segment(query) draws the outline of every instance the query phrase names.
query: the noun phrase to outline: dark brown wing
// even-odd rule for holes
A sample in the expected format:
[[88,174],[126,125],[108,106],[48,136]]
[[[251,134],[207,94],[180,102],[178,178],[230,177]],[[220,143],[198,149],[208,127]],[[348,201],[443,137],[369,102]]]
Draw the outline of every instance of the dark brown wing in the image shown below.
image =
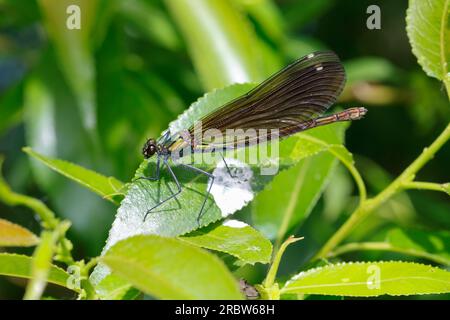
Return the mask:
[[[244,130],[253,129],[279,129],[279,137],[287,136],[305,129],[304,123],[323,114],[338,98],[345,84],[345,72],[339,59],[335,53],[329,51],[312,53],[294,62],[268,79],[246,94],[228,103],[201,119],[202,130],[195,130],[197,135],[211,129],[217,129],[225,135],[227,129],[240,129]],[[199,141],[200,137],[194,137],[194,125],[189,131],[194,141]],[[207,147],[208,142],[204,141],[202,146]]]

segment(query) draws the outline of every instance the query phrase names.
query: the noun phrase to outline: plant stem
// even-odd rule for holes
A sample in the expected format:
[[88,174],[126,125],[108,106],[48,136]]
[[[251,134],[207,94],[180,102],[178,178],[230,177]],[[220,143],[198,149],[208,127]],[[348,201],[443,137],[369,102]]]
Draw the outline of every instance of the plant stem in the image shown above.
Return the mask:
[[263,286],[267,288],[272,286],[274,284],[279,265],[282,256],[288,245],[303,239],[303,237],[299,238],[296,238],[292,236],[291,236],[283,242],[279,249],[275,254],[273,260],[266,278],[263,283]]
[[353,178],[354,179],[359,191],[360,200],[360,204],[361,204],[365,201],[367,197],[367,193],[365,185],[363,180],[360,174],[356,168],[352,165],[350,165],[346,159],[338,152],[336,152],[333,148],[329,148],[328,151],[340,160],[343,165],[348,169]]
[[407,182],[403,184],[403,188],[406,189],[410,189],[427,190],[444,192],[450,194],[450,183],[443,183],[443,184],[428,182],[421,182],[414,181],[410,182]]
[[450,138],[450,122],[445,129],[429,147],[423,149],[423,151],[392,183],[376,196],[372,198],[364,200],[356,209],[349,218],[340,228],[325,244],[313,259],[317,259],[326,258],[331,251],[349,235],[354,228],[377,208],[387,201],[391,197],[398,192],[404,189],[405,184],[411,183],[414,179],[416,174],[429,160],[433,158],[435,154]]
[[[41,201],[31,197],[16,193],[10,189],[9,185],[6,182],[0,173],[0,200],[9,205],[14,206],[19,205],[23,205],[29,208],[35,212],[45,224],[47,228],[53,229],[56,228],[59,222],[52,211]],[[3,157],[0,157],[0,170],[1,170],[4,159]]]
[[413,249],[408,249],[397,247],[389,243],[385,242],[364,242],[360,243],[350,243],[340,246],[333,251],[328,253],[328,257],[333,257],[341,255],[349,252],[369,250],[386,251],[396,252],[399,253],[427,259],[443,265],[450,266],[450,260],[437,255],[426,252]]
[[447,94],[449,96],[450,96],[450,76],[446,76],[449,78],[448,80],[444,80],[444,84],[446,88]]
[[262,299],[267,300],[280,300],[280,292],[279,288],[278,283],[275,282],[276,275],[278,270],[281,259],[288,245],[295,242],[303,239],[303,237],[299,238],[295,238],[291,236],[283,242],[278,250],[274,254],[272,262],[266,277],[262,284],[255,286],[259,293]]
[[42,231],[40,238],[41,239],[40,243],[35,250],[33,256],[33,261],[31,269],[31,279],[28,284],[26,290],[24,297],[24,300],[39,300],[43,293],[47,283],[48,274],[55,249],[56,243],[60,235],[57,229],[52,232],[48,231]]
[[91,259],[90,260],[87,264],[86,262],[86,264],[84,268],[83,267],[83,272],[88,276],[91,269],[97,265],[100,260],[100,257],[95,257]]

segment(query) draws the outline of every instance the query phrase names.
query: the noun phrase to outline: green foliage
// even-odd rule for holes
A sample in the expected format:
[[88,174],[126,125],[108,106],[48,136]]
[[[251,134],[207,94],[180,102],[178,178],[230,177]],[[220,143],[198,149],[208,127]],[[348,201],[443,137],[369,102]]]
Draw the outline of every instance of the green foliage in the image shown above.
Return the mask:
[[[0,200],[3,204],[0,219],[0,245],[10,251],[15,246],[36,246],[32,256],[0,252],[0,275],[30,279],[24,292],[24,299],[42,299],[47,282],[75,291],[80,299],[141,299],[144,294],[161,299],[242,299],[237,277],[249,277],[263,299],[302,299],[307,295],[363,297],[450,293],[450,274],[442,268],[420,264],[423,259],[446,267],[450,266],[448,204],[448,154],[431,161],[450,138],[448,99],[434,82],[417,70],[407,70],[409,47],[390,51],[384,31],[395,37],[400,31],[395,20],[395,33],[384,20],[380,40],[364,27],[363,38],[340,22],[356,15],[359,24],[365,8],[330,0],[277,2],[270,0],[189,1],[185,0],[77,1],[82,11],[81,30],[68,30],[66,8],[72,1],[34,0],[26,8],[20,1],[0,0],[0,11],[6,13],[0,24],[7,32],[0,34],[0,65],[15,66],[0,78],[0,150],[7,150],[5,178],[0,174]],[[191,126],[194,122],[244,93],[287,63],[316,49],[334,49],[344,60],[348,82],[339,102],[368,106],[368,117],[356,125],[338,123],[302,132],[280,141],[278,155],[252,163],[249,154],[259,152],[261,145],[226,153],[226,158],[237,157],[242,163],[241,173],[252,175],[247,190],[240,189],[245,179],[238,174],[228,185],[220,181],[228,175],[218,155],[211,164],[195,158],[195,166],[214,174],[221,189],[211,192],[200,220],[199,213],[210,179],[169,161],[182,187],[181,194],[147,214],[148,210],[177,191],[177,185],[164,165],[158,182],[138,178],[155,174],[156,158],[142,161],[139,151],[147,137],[156,137],[168,127],[173,134]],[[427,75],[443,81],[449,92],[449,0],[426,1],[410,0],[407,14],[407,33],[414,55]],[[280,169],[272,177],[259,174],[266,160],[276,160]],[[68,228],[77,252],[98,258],[75,260],[67,234]],[[29,222],[34,219],[21,211],[35,213],[40,228]],[[411,126],[406,111],[413,115],[420,129]],[[74,267],[80,286],[72,287]],[[424,145],[429,145],[411,162],[413,154]],[[422,141],[415,133],[431,135]],[[434,129],[448,125],[439,135]],[[300,271],[293,278],[290,270]],[[32,161],[27,162],[21,148]]]
[[97,293],[99,297],[104,300],[133,300],[141,292],[131,286],[130,282],[127,281],[114,274],[109,274],[100,281],[95,287]]
[[281,290],[281,294],[295,293],[296,294],[317,294],[366,297],[384,295],[403,295],[447,293],[450,289],[450,272],[437,268],[425,265],[415,263],[397,262],[355,262],[351,263],[342,263],[315,268],[298,274],[288,281]]
[[410,0],[407,16],[407,28],[408,36],[412,46],[413,52],[416,56],[420,65],[428,75],[444,81],[447,83],[450,81],[449,69],[450,53],[450,45],[449,41],[450,35],[449,19],[450,9],[450,2],[447,0],[438,0],[433,2],[416,0]]
[[[15,277],[25,278],[29,279],[32,278],[32,265],[33,259],[30,257],[22,255],[6,253],[0,253],[0,274],[3,275]],[[53,265],[49,268],[49,273],[47,279],[48,283],[53,283],[65,287],[69,275],[62,269]]]
[[215,256],[201,249],[175,239],[165,238],[157,236],[150,235],[133,237],[122,241],[113,246],[102,259],[113,271],[145,292],[163,299],[240,299],[241,295],[236,282],[223,263]]
[[237,220],[230,220],[222,225],[213,225],[206,228],[195,231],[185,236],[178,238],[194,245],[226,253],[236,257],[242,262],[251,264],[260,263],[269,263],[272,252],[272,244],[256,230],[249,226]]
[[62,160],[49,158],[38,153],[29,148],[24,148],[23,151],[44,164],[53,170],[73,180],[101,196],[107,199],[115,200],[111,197],[122,191],[124,186],[122,182],[113,177],[106,177],[93,171],[89,170],[77,165]]
[[[311,133],[312,137],[319,140],[308,140],[309,134],[301,134],[298,140],[305,139],[305,143],[298,143],[296,157],[302,160],[295,166],[281,173],[257,196],[252,204],[252,217],[254,222],[259,229],[263,231],[265,235],[271,239],[282,239],[287,231],[300,224],[308,215],[316,203],[325,185],[335,163],[335,159],[330,153],[321,153],[314,155],[316,153],[331,147],[332,144],[342,143],[343,138],[342,125],[338,125],[335,130],[328,128],[319,128]],[[286,188],[291,191],[289,193],[285,192]],[[308,150],[313,150],[309,154]]]

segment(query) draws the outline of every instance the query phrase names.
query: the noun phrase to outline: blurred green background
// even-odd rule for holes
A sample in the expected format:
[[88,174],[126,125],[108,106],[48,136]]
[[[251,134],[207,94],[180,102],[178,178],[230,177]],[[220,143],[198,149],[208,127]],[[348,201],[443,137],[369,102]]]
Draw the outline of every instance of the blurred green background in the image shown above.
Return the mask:
[[[75,258],[92,257],[99,254],[104,244],[116,210],[114,206],[74,183],[29,160],[21,150],[22,146],[29,146],[47,156],[64,159],[125,181],[130,180],[142,158],[139,150],[147,137],[157,137],[173,119],[204,93],[234,82],[261,81],[290,62],[315,50],[332,49],[343,60],[348,76],[347,86],[339,102],[341,106],[364,106],[370,111],[364,120],[353,123],[347,132],[346,146],[354,155],[371,193],[378,192],[407,165],[438,135],[450,119],[450,110],[444,89],[439,82],[426,76],[412,55],[405,28],[407,1],[267,0],[193,1],[181,0],[71,0],[0,0],[0,153],[5,156],[3,175],[15,191],[36,196],[73,224],[68,237],[74,242]],[[290,247],[281,267],[281,275],[292,273],[315,252],[346,218],[356,200],[353,182],[345,170],[338,166],[331,181],[313,212],[296,233],[306,237],[302,245]],[[450,205],[447,195],[429,192],[412,192],[397,196],[387,203],[389,210],[382,210],[352,234],[352,240],[378,239],[390,225],[424,226],[436,229],[450,230]],[[419,181],[448,181],[450,176],[450,149],[447,145],[420,173]],[[39,225],[29,210],[0,204],[0,216],[37,232]],[[21,298],[23,284],[0,278],[0,298]],[[367,7],[375,3],[381,7],[381,30],[370,30],[366,27]],[[75,3],[81,7],[81,30],[68,30],[66,7]],[[397,256],[385,253],[352,254],[354,259],[389,259]],[[262,274],[257,271],[241,271],[248,279],[259,280]],[[20,249],[27,254],[33,249]]]

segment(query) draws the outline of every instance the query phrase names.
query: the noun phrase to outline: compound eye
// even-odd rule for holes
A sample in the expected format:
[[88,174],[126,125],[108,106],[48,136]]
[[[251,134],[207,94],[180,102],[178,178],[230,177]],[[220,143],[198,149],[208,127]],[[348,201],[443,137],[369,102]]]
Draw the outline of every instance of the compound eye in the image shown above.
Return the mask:
[[148,159],[149,158],[154,155],[157,151],[157,147],[153,140],[148,140],[145,144],[142,151],[144,158]]
[[156,147],[157,146],[153,144],[149,146],[149,153],[150,155],[154,155],[155,154],[157,149]]

